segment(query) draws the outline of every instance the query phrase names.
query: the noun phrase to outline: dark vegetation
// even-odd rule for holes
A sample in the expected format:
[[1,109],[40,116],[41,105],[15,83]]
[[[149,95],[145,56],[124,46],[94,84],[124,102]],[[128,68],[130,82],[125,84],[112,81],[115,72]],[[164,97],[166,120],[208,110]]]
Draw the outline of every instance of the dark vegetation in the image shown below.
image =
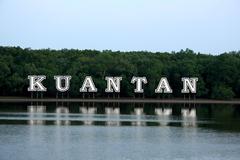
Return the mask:
[[121,89],[120,97],[129,97],[134,96],[134,85],[130,83],[132,76],[147,76],[148,83],[144,88],[144,97],[157,97],[154,91],[161,77],[167,77],[173,91],[172,97],[184,97],[180,92],[182,87],[181,77],[198,77],[199,80],[197,84],[198,88],[196,96],[202,98],[225,99],[240,98],[240,52],[234,52],[224,53],[218,56],[196,53],[188,49],[170,53],[152,53],[144,51],[134,52],[122,52],[118,51],[114,52],[109,50],[102,51],[90,50],[69,50],[65,49],[59,50],[44,49],[40,50],[24,49],[17,47],[0,47],[0,96],[30,96],[27,91],[28,83],[27,75],[46,75],[47,79],[43,83],[48,89],[47,93],[44,93],[45,96],[54,96],[56,93],[54,75],[72,75],[71,86],[69,93],[71,97],[76,97],[80,96],[79,90],[86,75],[91,75],[98,90],[97,96],[107,96],[104,92],[106,85],[105,76],[122,76]]

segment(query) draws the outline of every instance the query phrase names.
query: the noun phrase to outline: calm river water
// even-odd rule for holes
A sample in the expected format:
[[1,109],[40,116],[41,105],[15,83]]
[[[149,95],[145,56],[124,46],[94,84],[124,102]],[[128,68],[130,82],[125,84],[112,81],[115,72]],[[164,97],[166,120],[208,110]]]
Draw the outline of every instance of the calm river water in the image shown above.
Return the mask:
[[153,105],[134,105],[130,104],[112,105],[93,104],[85,106],[78,104],[68,104],[55,107],[53,104],[42,105],[16,104],[0,104],[0,160],[47,160],[45,159],[73,160],[77,159],[92,160],[98,159],[101,160],[133,160],[137,159],[142,160],[175,160],[189,159],[192,160],[239,160],[240,156],[240,135],[239,106],[218,106],[214,105],[196,106],[169,105],[165,106]]

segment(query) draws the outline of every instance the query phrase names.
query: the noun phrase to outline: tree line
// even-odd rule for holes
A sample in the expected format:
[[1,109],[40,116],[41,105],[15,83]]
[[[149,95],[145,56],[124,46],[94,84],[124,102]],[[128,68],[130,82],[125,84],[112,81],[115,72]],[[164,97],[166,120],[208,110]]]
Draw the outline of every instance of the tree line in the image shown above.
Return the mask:
[[[34,50],[29,48],[13,47],[0,47],[0,96],[30,96],[27,90],[29,83],[27,75],[46,75],[46,77],[52,77],[55,75],[72,75],[70,90],[70,97],[80,97],[79,89],[85,77],[91,75],[98,90],[95,96],[107,96],[104,91],[106,87],[106,82],[104,78],[107,76],[122,76],[120,97],[131,97],[136,96],[133,91],[135,86],[129,82],[133,76],[147,76],[148,82],[144,87],[144,96],[153,98],[159,96],[166,96],[153,93],[161,77],[167,77],[167,78],[174,92],[168,96],[180,98],[184,96],[181,94],[182,84],[181,77],[198,77],[197,88],[197,92],[196,96],[200,98],[225,99],[240,98],[240,51],[236,51],[215,55],[196,53],[190,49],[182,50],[178,52],[157,52],[153,53],[145,51],[138,51],[126,52],[106,50],[102,51],[92,50],[86,50],[66,49],[58,50],[46,49]],[[47,78],[43,83],[48,89],[44,96],[52,96],[56,95],[55,82],[53,78]]]

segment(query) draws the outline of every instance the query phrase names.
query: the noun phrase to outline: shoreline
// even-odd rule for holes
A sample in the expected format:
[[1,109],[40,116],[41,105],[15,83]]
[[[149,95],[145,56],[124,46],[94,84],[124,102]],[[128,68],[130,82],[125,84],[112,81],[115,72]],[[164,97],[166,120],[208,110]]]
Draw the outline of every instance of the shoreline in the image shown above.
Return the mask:
[[240,100],[239,99],[233,100],[222,100],[202,99],[194,99],[190,100],[186,99],[167,99],[139,98],[92,98],[65,98],[61,99],[51,98],[43,98],[39,99],[33,98],[33,99],[26,97],[0,97],[0,103],[4,103],[5,102],[9,103],[13,103],[36,102],[46,102],[50,103],[59,102],[70,102],[74,103],[81,102],[86,102],[105,103],[153,103],[172,104],[240,104]]

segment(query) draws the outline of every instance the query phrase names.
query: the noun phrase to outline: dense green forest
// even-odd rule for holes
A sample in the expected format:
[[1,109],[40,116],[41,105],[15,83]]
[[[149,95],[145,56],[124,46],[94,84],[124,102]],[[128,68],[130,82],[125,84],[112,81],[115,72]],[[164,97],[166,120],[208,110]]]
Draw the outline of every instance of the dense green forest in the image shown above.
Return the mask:
[[233,52],[225,53],[216,56],[198,53],[188,49],[169,53],[165,52],[161,53],[159,52],[153,53],[145,51],[124,52],[107,50],[103,51],[91,50],[77,50],[69,49],[55,50],[47,49],[35,50],[27,48],[23,49],[19,47],[0,47],[0,96],[29,96],[27,89],[29,82],[27,78],[28,75],[46,75],[47,79],[42,83],[49,89],[43,96],[54,96],[56,93],[54,75],[72,75],[71,85],[69,93],[71,97],[76,97],[80,96],[79,90],[85,77],[89,75],[93,78],[95,84],[98,89],[96,96],[106,96],[104,90],[106,86],[105,76],[122,76],[121,89],[120,97],[129,97],[134,96],[134,85],[130,83],[132,76],[146,76],[149,83],[145,85],[144,90],[145,97],[155,97],[160,96],[153,92],[162,76],[166,76],[173,90],[171,97],[184,97],[181,93],[182,85],[181,77],[198,77],[197,90],[196,96],[202,98],[225,99],[240,98],[240,52]]

